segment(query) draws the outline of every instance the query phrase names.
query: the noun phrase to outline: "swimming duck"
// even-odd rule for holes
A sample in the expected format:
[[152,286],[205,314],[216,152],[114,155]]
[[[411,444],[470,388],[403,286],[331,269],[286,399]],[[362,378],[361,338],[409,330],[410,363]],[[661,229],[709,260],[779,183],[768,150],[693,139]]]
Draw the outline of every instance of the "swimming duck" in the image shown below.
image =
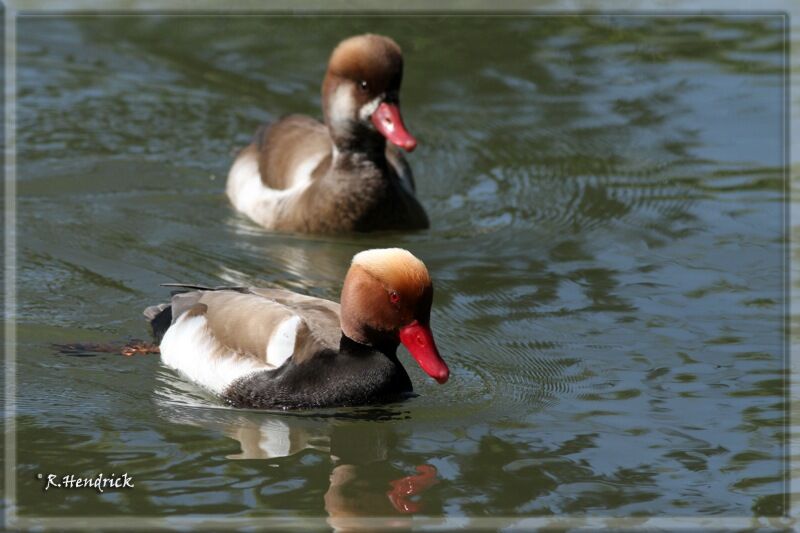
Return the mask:
[[426,213],[415,196],[415,185],[410,168],[400,150],[412,151],[417,145],[416,139],[407,131],[400,113],[398,96],[403,75],[403,59],[400,47],[390,38],[372,34],[366,34],[345,39],[332,52],[322,86],[322,103],[324,124],[308,116],[290,115],[258,130],[252,143],[238,154],[229,172],[226,192],[235,208],[266,229],[291,232],[320,233],[427,228],[429,224]]
[[273,288],[206,288],[178,284],[170,303],[148,308],[145,313],[160,344],[161,360],[235,407],[293,409],[372,404],[400,399],[412,391],[412,382],[395,354],[401,342],[425,372],[442,384],[450,377],[448,367],[439,354],[430,326],[433,286],[425,265],[407,250],[392,248],[366,250],[355,255],[344,280],[340,305],[328,300]]

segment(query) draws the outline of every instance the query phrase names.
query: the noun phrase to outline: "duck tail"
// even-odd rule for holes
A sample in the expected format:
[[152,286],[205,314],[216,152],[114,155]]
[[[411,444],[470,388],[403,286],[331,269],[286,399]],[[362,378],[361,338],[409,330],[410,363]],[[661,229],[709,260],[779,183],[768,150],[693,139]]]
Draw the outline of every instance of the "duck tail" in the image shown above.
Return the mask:
[[165,303],[150,306],[145,309],[143,313],[146,319],[151,326],[152,334],[156,344],[160,343],[166,331],[170,326],[172,321],[172,305]]

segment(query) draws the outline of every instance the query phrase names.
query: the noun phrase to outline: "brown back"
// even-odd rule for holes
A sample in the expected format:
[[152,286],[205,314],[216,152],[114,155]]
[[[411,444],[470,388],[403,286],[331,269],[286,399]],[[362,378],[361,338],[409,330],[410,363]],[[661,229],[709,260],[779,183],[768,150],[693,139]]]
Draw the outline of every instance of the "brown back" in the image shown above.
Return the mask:
[[295,174],[299,166],[310,159],[325,159],[325,156],[331,153],[332,145],[327,128],[320,122],[304,115],[290,115],[275,123],[264,127],[257,133],[254,143],[258,153],[258,165],[262,182],[268,187],[279,190],[291,188]]

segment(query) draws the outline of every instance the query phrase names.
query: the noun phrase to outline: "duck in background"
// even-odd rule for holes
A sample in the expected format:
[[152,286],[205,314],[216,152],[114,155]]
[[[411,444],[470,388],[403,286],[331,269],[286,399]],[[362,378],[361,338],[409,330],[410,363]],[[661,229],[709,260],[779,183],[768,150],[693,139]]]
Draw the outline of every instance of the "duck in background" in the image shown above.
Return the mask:
[[345,39],[333,50],[322,86],[322,103],[324,124],[308,116],[290,115],[258,130],[252,143],[238,154],[228,175],[226,192],[235,208],[266,229],[289,232],[314,233],[361,232],[379,230],[406,230],[423,229],[429,226],[427,215],[415,195],[415,186],[410,167],[400,150],[411,151],[418,145],[416,139],[406,130],[400,113],[399,94],[403,72],[403,59],[400,47],[390,38],[372,34],[366,34]]
[[280,289],[238,288],[209,288],[181,285],[169,303],[150,307],[144,311],[160,347],[162,361],[236,407],[283,409],[295,409],[372,404],[399,400],[413,391],[410,378],[397,358],[396,349],[401,342],[426,373],[441,383],[448,381],[449,369],[439,354],[430,327],[433,286],[426,266],[410,252],[398,248],[366,250],[354,256],[342,287],[341,304]]

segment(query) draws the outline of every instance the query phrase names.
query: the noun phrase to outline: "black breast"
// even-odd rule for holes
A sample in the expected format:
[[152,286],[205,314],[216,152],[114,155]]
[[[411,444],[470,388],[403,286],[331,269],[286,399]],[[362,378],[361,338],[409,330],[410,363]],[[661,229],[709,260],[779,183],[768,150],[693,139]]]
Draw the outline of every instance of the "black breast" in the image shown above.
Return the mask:
[[395,400],[412,391],[411,381],[393,351],[389,354],[358,344],[343,337],[340,351],[328,350],[319,353],[299,364],[295,364],[291,359],[283,366],[275,370],[258,372],[238,379],[231,384],[223,395],[223,399],[235,407],[281,409],[299,409],[377,404]]

